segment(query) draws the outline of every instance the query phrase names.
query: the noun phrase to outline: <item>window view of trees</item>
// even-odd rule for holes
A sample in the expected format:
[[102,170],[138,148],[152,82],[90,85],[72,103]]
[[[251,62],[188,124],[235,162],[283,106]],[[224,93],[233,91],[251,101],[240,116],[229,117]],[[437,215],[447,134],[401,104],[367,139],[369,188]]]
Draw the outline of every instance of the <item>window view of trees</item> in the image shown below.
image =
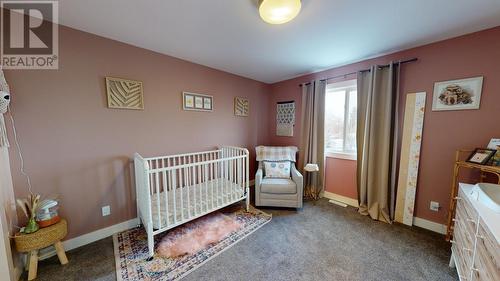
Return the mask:
[[356,81],[354,80],[349,83],[341,82],[341,85],[330,84],[327,88],[325,100],[325,141],[326,151],[331,153],[356,154],[356,131],[357,109],[357,98]]

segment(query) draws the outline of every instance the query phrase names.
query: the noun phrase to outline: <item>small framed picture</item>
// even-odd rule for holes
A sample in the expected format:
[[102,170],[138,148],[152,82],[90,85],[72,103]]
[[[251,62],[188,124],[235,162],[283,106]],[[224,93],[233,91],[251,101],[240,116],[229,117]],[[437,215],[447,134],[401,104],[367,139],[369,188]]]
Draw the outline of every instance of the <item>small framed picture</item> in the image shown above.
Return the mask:
[[436,82],[434,85],[434,89],[432,109],[434,111],[464,110],[479,109],[482,91],[483,77],[475,77],[471,78],[447,81],[441,82]]
[[203,97],[197,96],[195,96],[195,108],[198,109],[203,109]]
[[209,112],[213,111],[213,96],[207,95],[188,92],[183,92],[182,94],[183,106],[183,110],[192,111],[202,111]]
[[492,138],[489,143],[487,148],[489,149],[500,150],[500,138]]
[[203,100],[203,109],[210,110],[212,109],[212,99],[208,97],[204,97]]
[[487,164],[491,157],[492,157],[496,154],[497,150],[489,149],[478,148],[468,157],[467,162],[484,165]]
[[187,108],[194,108],[194,96],[186,94],[185,96],[184,94],[184,107]]

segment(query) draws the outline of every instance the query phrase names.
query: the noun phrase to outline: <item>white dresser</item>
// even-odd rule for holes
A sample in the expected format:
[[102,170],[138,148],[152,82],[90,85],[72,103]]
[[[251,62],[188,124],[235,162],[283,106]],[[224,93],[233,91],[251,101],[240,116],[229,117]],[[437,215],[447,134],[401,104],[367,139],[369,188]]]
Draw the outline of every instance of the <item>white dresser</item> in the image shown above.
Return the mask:
[[455,266],[461,281],[481,280],[494,281],[500,281],[500,213],[496,213],[483,204],[473,195],[474,185],[464,184],[460,184],[458,193],[454,228],[452,244],[452,256],[450,262],[450,266]]

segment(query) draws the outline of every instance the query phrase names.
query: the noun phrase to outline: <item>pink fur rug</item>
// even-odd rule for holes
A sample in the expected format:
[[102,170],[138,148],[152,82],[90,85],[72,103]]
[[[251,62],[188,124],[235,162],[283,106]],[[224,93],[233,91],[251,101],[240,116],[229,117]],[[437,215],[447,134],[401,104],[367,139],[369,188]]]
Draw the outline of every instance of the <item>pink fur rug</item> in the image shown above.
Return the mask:
[[157,248],[158,254],[165,257],[173,258],[189,254],[194,254],[210,245],[211,244],[219,242],[231,233],[241,228],[242,224],[235,219],[220,213],[215,213],[210,215],[203,217],[174,230],[170,233],[163,237]]

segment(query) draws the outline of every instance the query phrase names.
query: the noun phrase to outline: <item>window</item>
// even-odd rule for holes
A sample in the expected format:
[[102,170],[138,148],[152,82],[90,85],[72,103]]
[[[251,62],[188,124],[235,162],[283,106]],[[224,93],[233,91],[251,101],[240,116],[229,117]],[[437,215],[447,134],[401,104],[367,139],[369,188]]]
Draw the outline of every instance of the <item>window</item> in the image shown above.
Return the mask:
[[350,80],[336,83],[328,84],[326,89],[325,104],[325,137],[326,155],[333,157],[351,159],[356,159],[356,132],[357,110],[357,91],[356,80]]

